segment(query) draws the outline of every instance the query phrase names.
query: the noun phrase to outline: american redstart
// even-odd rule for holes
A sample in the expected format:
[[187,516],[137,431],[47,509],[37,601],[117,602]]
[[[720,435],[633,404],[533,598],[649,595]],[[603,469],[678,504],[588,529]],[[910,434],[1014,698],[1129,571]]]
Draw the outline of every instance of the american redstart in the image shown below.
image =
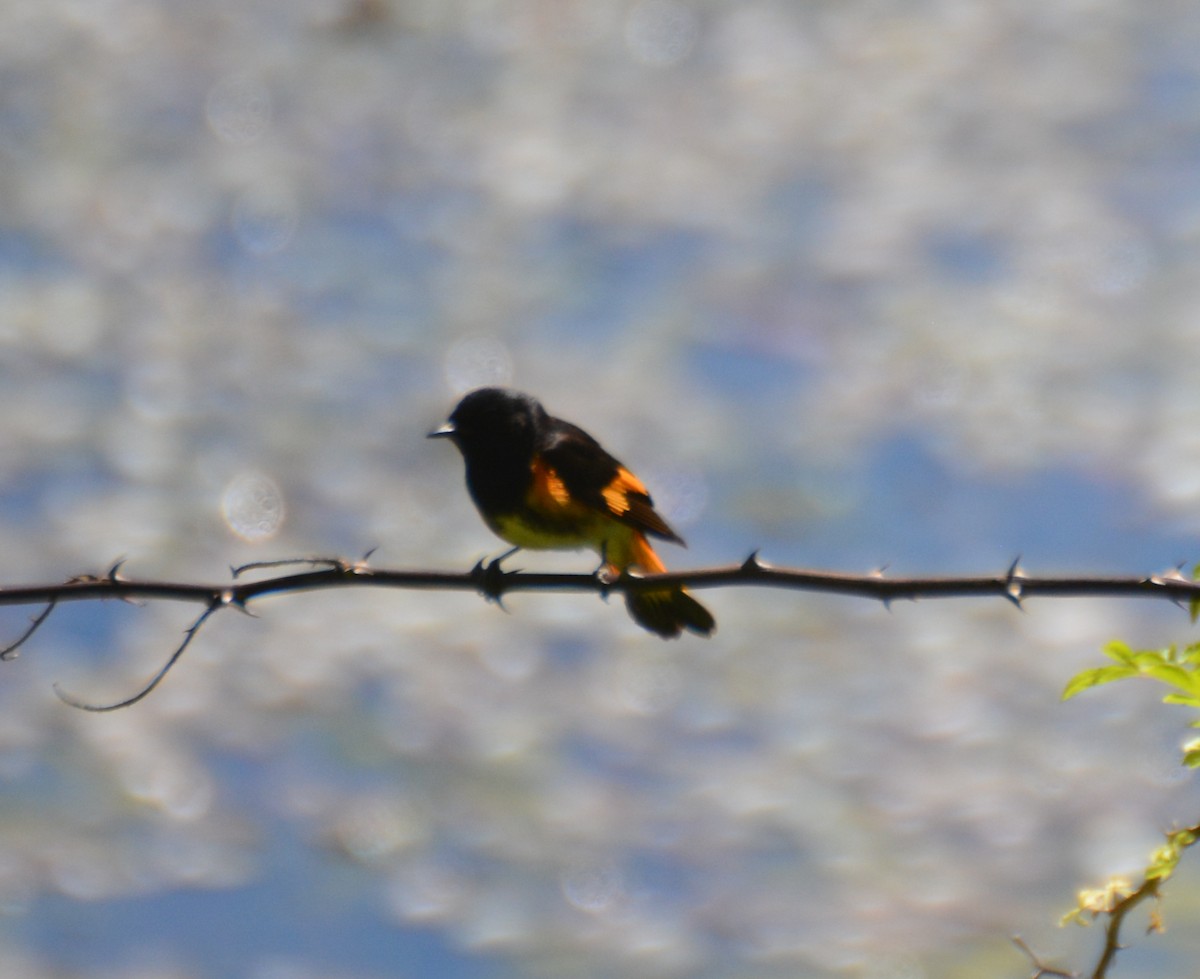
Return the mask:
[[[452,439],[465,459],[467,489],[490,530],[519,549],[594,549],[613,574],[632,569],[651,574],[667,570],[646,537],[653,536],[683,545],[683,541],[657,512],[643,483],[579,427],[548,414],[536,398],[508,389],[489,387],[472,391],[459,402],[446,423],[427,437]],[[635,622],[667,639],[679,636],[683,628],[706,637],[715,629],[715,618],[681,586],[626,593],[626,605]]]

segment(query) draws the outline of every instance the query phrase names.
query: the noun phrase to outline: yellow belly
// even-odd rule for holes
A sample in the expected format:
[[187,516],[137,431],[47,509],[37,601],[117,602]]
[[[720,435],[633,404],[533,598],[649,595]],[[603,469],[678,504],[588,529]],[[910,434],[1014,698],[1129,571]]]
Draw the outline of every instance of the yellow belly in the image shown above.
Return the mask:
[[493,531],[505,541],[521,548],[567,550],[591,549],[619,568],[627,567],[630,562],[632,539],[635,533],[632,529],[600,514],[589,514],[567,526],[547,519],[535,523],[512,516],[501,516],[489,522]]

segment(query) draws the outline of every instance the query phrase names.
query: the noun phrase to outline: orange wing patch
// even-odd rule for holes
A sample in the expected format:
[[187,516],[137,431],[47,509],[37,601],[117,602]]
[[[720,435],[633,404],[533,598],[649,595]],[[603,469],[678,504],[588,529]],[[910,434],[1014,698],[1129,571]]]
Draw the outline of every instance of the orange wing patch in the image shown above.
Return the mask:
[[626,468],[620,467],[612,480],[600,490],[601,501],[585,502],[572,495],[558,472],[539,457],[531,465],[533,477],[527,500],[531,508],[544,520],[552,524],[568,523],[572,537],[586,532],[574,522],[590,517],[607,516],[642,533],[649,532],[673,541],[682,542],[654,509],[644,484]]
[[539,458],[534,461],[532,466],[533,478],[531,490],[531,504],[545,512],[560,511],[571,506],[573,502],[565,484],[554,469],[546,464]]
[[616,517],[639,531],[654,533],[664,538],[683,544],[682,540],[654,509],[647,488],[634,474],[622,466],[618,468],[617,474],[601,493],[610,512]]
[[626,469],[621,467],[614,478],[602,491],[602,495],[609,510],[615,515],[621,517],[628,515],[635,504],[630,497],[631,492],[645,498],[649,495],[644,485],[636,476]]

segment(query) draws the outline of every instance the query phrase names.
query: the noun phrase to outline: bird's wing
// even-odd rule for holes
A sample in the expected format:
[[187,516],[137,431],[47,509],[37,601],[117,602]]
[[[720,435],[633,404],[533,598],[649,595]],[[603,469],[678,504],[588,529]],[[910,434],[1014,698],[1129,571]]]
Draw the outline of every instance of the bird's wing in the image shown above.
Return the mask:
[[569,498],[609,515],[639,531],[682,544],[682,540],[656,511],[649,493],[641,480],[606,451],[587,433],[568,423],[555,420],[555,425],[540,450],[549,490],[553,495],[555,480]]

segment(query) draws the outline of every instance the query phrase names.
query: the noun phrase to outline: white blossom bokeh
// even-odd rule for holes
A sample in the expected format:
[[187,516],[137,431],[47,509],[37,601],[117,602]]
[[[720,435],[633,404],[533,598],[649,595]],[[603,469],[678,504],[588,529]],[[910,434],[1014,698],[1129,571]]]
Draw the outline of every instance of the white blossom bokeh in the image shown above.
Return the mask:
[[[1003,571],[1019,554],[1028,572],[1154,573],[1200,560],[1200,279],[1200,8],[1109,0],[886,3],[678,0],[11,1],[0,5],[0,525],[7,585],[102,573],[222,583],[240,563],[313,555],[462,570],[502,549],[473,512],[453,449],[424,439],[468,388],[512,383],[584,426],[644,478],[690,547],[662,549],[673,568],[763,558],[848,571],[953,574]],[[134,708],[104,716],[72,710],[53,694],[116,701],[155,674],[198,610],[164,603],[63,606],[0,675],[0,974],[35,979],[519,976],[865,979],[1027,975],[1031,967],[1009,938],[1083,970],[1099,932],[1056,928],[1078,889],[1139,868],[1169,826],[1196,822],[1200,793],[1177,761],[1189,716],[1130,684],[1059,704],[1063,684],[1117,636],[1138,647],[1190,641],[1188,617],[1171,606],[1091,600],[946,601],[894,606],[752,588],[705,592],[720,625],[714,639],[660,643],[595,595],[514,594],[501,610],[470,594],[359,590],[275,597],[212,617],[160,688]],[[1196,959],[1196,870],[1186,866],[1163,906],[1169,930],[1120,954],[1122,977],[1186,975]],[[588,570],[589,555],[519,555],[516,566]],[[5,609],[0,627],[18,636],[34,610]]]

